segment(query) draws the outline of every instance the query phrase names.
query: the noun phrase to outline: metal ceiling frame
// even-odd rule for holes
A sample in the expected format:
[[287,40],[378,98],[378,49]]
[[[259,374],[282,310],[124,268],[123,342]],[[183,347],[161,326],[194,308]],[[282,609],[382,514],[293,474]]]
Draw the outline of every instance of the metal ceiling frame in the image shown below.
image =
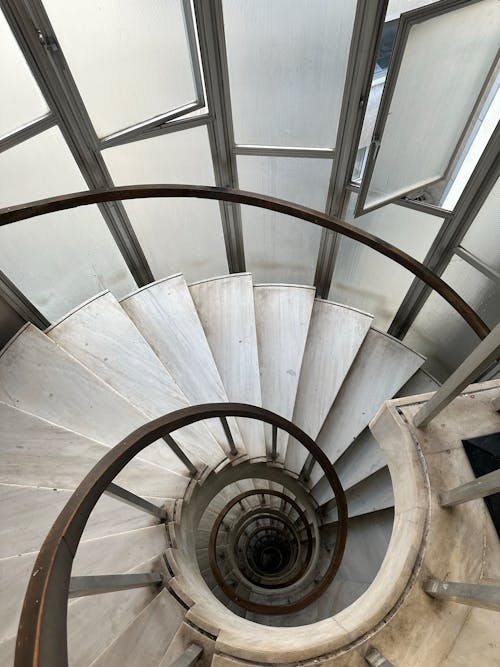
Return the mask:
[[469,134],[481,109],[481,103],[485,101],[490,85],[494,80],[493,76],[498,62],[498,54],[490,69],[485,81],[470,113],[444,172],[435,180],[423,182],[409,190],[404,194],[399,193],[394,196],[389,196],[381,202],[367,206],[366,200],[379,152],[380,145],[383,141],[385,128],[395,90],[398,83],[400,68],[406,51],[406,47],[411,28],[415,25],[480,1],[478,0],[442,0],[441,2],[433,3],[402,14],[399,21],[398,29],[383,91],[372,134],[372,140],[369,145],[365,169],[361,180],[359,193],[354,214],[356,218],[402,199],[409,199],[411,195],[437,183],[442,183],[444,188],[456,162],[460,156]]
[[[437,275],[441,276],[454,254],[500,175],[500,123],[499,123],[478,162],[458,201],[452,214],[442,225],[423,263],[427,267]],[[389,335],[402,339],[406,334],[430,295],[430,291],[419,279],[414,279],[395,316],[388,330]]]
[[54,115],[49,111],[48,113],[41,117],[27,123],[21,127],[7,134],[0,137],[0,153],[9,149],[24,141],[33,137],[57,124],[57,121]]

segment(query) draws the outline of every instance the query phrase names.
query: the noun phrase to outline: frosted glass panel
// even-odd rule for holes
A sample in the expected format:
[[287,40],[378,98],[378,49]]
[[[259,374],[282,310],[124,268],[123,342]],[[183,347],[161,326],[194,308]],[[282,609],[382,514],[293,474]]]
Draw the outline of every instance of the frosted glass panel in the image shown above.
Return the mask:
[[[242,206],[243,231],[247,269],[253,272],[255,282],[283,282],[305,284],[313,284],[322,228],[295,218],[252,207]],[[331,160],[307,158],[238,156],[237,161],[240,188],[284,199],[324,211],[332,165]]]
[[[412,25],[409,33],[383,129],[375,127],[375,134],[382,132],[380,147],[375,157],[371,154],[365,178],[369,178],[365,208],[375,207],[389,200],[418,189],[443,177],[497,54],[500,25],[500,3],[496,0],[483,0]],[[375,160],[371,176],[370,161]]]
[[[0,228],[0,268],[50,320],[57,319],[70,309],[96,293],[109,288],[119,297],[135,288],[135,283],[97,207],[89,206],[47,215],[16,223]],[[58,128],[53,128],[0,154],[0,207],[46,197],[86,189],[86,185]]]
[[48,112],[48,108],[31,73],[24,57],[3,15],[0,11],[0,89],[2,93],[2,102],[0,108],[0,136],[7,134],[44,115]]
[[[374,326],[386,331],[415,276],[393,261],[355,241],[342,237],[336,261],[329,298],[337,302],[347,304],[368,312],[375,316]],[[420,261],[424,259],[442,223],[439,218],[417,211],[393,204],[358,218],[353,222],[360,228],[382,238],[400,248]],[[345,220],[352,221],[356,196],[352,195]]]
[[180,0],[107,0],[103,2],[84,0],[43,0],[58,39],[98,135],[103,136],[161,114],[195,100],[196,96],[188,45]]
[[[178,272],[183,272],[189,282],[213,276],[224,274],[228,271],[219,206],[218,202],[198,199],[154,199],[129,201],[125,204],[134,228],[156,279]],[[116,185],[139,183],[182,183],[214,185],[214,176],[207,129],[203,126],[107,149],[103,155]]]
[[223,4],[234,131],[236,143],[293,146],[333,147],[335,143],[356,4],[355,0],[344,0],[335,3],[329,0],[224,0]]
[[[407,344],[428,357],[427,369],[441,381],[445,380],[472,351],[479,342],[479,338],[458,314],[437,293],[432,293],[428,300],[416,319],[404,340]],[[500,320],[500,289],[497,285],[460,258],[455,255],[442,276],[443,280],[458,292],[472,308],[476,310],[490,328],[496,325]]]
[[461,244],[464,248],[473,254],[493,269],[500,273],[500,181],[497,181],[465,236]]

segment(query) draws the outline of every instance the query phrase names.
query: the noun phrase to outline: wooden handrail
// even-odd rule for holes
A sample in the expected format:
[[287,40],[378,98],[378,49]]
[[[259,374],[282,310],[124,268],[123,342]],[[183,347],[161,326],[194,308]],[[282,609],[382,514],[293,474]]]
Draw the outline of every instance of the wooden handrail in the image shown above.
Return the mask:
[[350,238],[361,243],[401,265],[434,290],[453,307],[481,339],[486,337],[490,331],[488,327],[478,315],[451,287],[424,265],[407,253],[378,237],[355,226],[317,210],[265,195],[236,189],[182,184],[148,184],[124,186],[73,193],[0,209],[0,226],[53,212],[85,205],[114,201],[148,198],[197,198],[232,202],[267,209],[306,221]]

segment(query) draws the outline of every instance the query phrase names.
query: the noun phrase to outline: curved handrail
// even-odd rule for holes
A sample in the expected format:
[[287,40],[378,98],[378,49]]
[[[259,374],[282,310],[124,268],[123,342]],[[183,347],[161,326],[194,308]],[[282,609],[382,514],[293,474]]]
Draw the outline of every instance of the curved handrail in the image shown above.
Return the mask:
[[79,206],[113,201],[146,198],[170,198],[174,197],[187,198],[191,197],[231,202],[263,208],[304,220],[348,237],[369,247],[401,265],[434,290],[453,307],[481,339],[486,337],[490,331],[479,315],[451,287],[424,265],[405,252],[380,238],[337,218],[331,217],[320,211],[273,197],[236,189],[182,184],[146,184],[115,187],[67,194],[0,209],[0,227],[17,221]]
[[[68,667],[67,642],[67,604],[72,564],[84,529],[94,506],[116,476],[137,454],[149,445],[168,434],[201,420],[225,417],[236,417],[256,419],[280,428],[297,440],[316,458],[321,467],[327,469],[331,465],[328,458],[320,448],[304,431],[288,420],[261,407],[238,403],[209,403],[181,409],[148,422],[126,437],[106,454],[85,477],[71,496],[50,530],[39,552],[27,588],[18,629],[14,667]],[[340,482],[332,467],[332,482],[337,501],[340,539],[335,546],[336,558],[341,559],[345,546],[347,531],[347,502]]]

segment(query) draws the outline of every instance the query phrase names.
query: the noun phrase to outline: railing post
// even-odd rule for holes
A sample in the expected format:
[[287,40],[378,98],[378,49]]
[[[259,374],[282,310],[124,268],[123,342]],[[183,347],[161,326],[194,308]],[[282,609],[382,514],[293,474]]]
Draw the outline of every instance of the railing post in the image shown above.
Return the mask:
[[372,667],[394,667],[392,663],[387,660],[374,646],[370,646],[365,656],[365,661]]
[[273,424],[272,427],[272,442],[271,461],[275,461],[277,457],[277,426]]
[[238,453],[231,431],[226,417],[220,417],[220,420],[227,439],[229,444],[231,456],[236,456]]
[[461,365],[435,393],[431,399],[418,411],[414,418],[414,424],[419,428],[425,426],[443,409],[467,386],[477,378],[500,354],[500,322],[479,344]]
[[101,575],[89,576],[81,576],[71,577],[69,588],[69,598],[93,595],[161,584],[163,580],[160,573],[135,573],[133,574]]
[[438,599],[456,602],[461,604],[493,610],[500,611],[500,586],[489,584],[472,584],[441,581],[432,579],[425,582],[424,587],[424,591],[433,597]]
[[188,469],[194,477],[198,472],[196,467],[190,460],[182,450],[170,434],[166,434],[163,438],[166,443],[174,453]]
[[162,521],[167,520],[167,512],[161,508],[153,504],[139,496],[113,483],[110,483],[105,493],[110,496],[136,508],[142,511],[157,517]]
[[192,643],[185,649],[184,653],[171,663],[170,663],[169,667],[192,667],[197,661],[200,658],[203,651],[202,647]]
[[485,497],[491,495],[500,491],[500,468],[482,476],[458,487],[445,491],[440,494],[440,502],[442,507],[448,507],[453,506],[476,499]]

